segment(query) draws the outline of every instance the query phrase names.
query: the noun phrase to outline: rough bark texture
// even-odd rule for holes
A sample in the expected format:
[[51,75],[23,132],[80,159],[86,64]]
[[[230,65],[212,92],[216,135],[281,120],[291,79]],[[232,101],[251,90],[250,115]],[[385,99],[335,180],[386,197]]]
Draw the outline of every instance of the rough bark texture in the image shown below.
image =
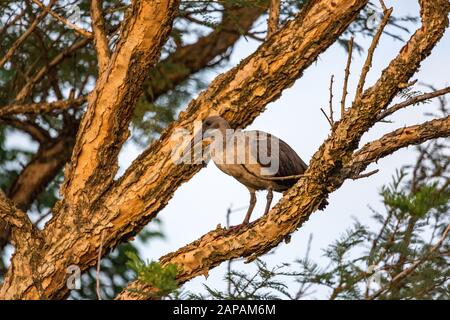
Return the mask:
[[365,145],[353,155],[350,165],[352,169],[360,166],[367,167],[370,163],[374,163],[380,158],[387,156],[401,148],[422,143],[428,140],[440,137],[446,137],[450,136],[450,116],[445,117],[446,118],[432,120],[422,124],[401,128]]
[[[0,219],[10,225],[12,229],[11,236],[12,242],[15,248],[14,256],[21,257],[13,262],[11,269],[16,273],[23,277],[25,276],[29,277],[31,282],[35,284],[35,286],[40,288],[40,284],[36,277],[38,277],[38,271],[36,268],[36,262],[40,260],[40,251],[38,250],[43,244],[40,231],[34,227],[26,214],[15,207],[13,203],[8,199],[0,189]],[[25,283],[23,284],[19,281],[17,285],[19,290],[24,288]]]
[[[198,275],[207,275],[209,270],[224,261],[245,256],[249,262],[267,252],[285,239],[305,222],[313,212],[319,208],[329,193],[340,187],[345,180],[359,174],[369,164],[363,162],[353,168],[355,170],[345,170],[346,164],[351,164],[361,137],[376,121],[376,115],[386,108],[399,91],[419,68],[421,61],[425,59],[442,36],[448,25],[448,16],[450,9],[450,4],[447,0],[435,1],[423,1],[421,3],[422,28],[418,29],[398,55],[383,72],[376,84],[365,91],[361,98],[356,100],[340,122],[335,124],[330,135],[313,157],[305,174],[308,178],[299,180],[296,186],[289,190],[279,202],[269,213],[248,227],[230,235],[222,227],[205,235],[198,240],[176,251],[161,258],[162,264],[175,263],[180,269],[178,280],[182,283]],[[406,145],[418,143],[427,139],[448,136],[449,117],[436,122],[427,123],[423,127],[407,128],[381,139],[387,149],[379,148],[380,156],[384,155]],[[124,290],[118,299],[148,299],[148,293],[155,289],[136,280]],[[363,148],[361,152],[374,149],[378,142]],[[387,144],[394,139],[394,145]],[[393,138],[393,134],[401,134]]]

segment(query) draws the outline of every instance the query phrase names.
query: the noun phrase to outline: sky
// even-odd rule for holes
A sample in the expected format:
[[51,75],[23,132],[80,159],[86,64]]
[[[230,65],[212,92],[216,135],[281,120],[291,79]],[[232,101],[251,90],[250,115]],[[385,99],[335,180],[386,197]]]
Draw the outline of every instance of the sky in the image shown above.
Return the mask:
[[[319,108],[328,109],[328,88],[331,75],[335,75],[335,110],[339,105],[347,54],[341,46],[335,44],[319,57],[318,61],[307,69],[303,76],[292,87],[285,90],[279,99],[267,105],[266,110],[247,129],[269,132],[287,142],[307,163],[330,132],[329,125]],[[149,246],[139,245],[142,259],[158,260],[160,256],[173,251],[197,239],[217,226],[226,224],[226,213],[228,208],[244,208],[231,216],[231,224],[236,225],[243,220],[249,201],[249,194],[245,186],[220,171],[211,161],[206,168],[202,170],[188,182],[179,187],[169,204],[159,213],[166,239],[152,241]],[[390,181],[397,168],[413,162],[415,158],[414,147],[399,151],[371,166],[367,170],[380,169],[379,173],[368,178],[355,181],[346,181],[340,189],[330,195],[328,207],[323,211],[313,213],[310,218],[292,237],[289,244],[281,243],[273,254],[262,258],[272,267],[305,256],[309,235],[313,235],[310,257],[318,261],[323,261],[322,250],[353,224],[355,217],[363,223],[371,225],[369,205],[376,210],[384,212],[378,193],[382,185]],[[421,82],[434,85],[439,89],[450,84],[450,34],[448,30],[444,37],[427,60],[423,63],[419,73],[414,78]],[[427,104],[402,110],[390,118],[394,123],[378,124],[363,136],[361,145],[398,128],[429,120],[421,114],[434,108],[437,104]],[[384,35],[374,56],[373,67],[367,78],[366,87],[371,86],[391,59],[395,57],[404,43]],[[195,292],[204,291],[204,284],[217,289],[224,289],[226,285],[223,280],[226,263],[210,271],[208,279],[202,276],[194,279],[184,285],[184,289]],[[257,49],[259,43],[251,39],[240,39],[234,50],[228,68],[232,67]],[[407,0],[385,1],[386,5],[394,7],[394,15],[418,15],[419,9],[417,1]],[[354,52],[349,87],[348,103],[353,97],[365,56]],[[129,141],[120,154],[119,165],[122,173],[143,150]],[[257,197],[258,201],[253,213],[252,219],[258,218],[264,211],[266,192],[258,192]],[[27,139],[16,135],[6,141],[12,145],[28,145],[32,150],[35,146]],[[235,261],[233,267],[242,271],[253,271],[254,266]],[[354,41],[368,48],[371,39],[358,37]],[[207,75],[212,79],[226,69]],[[282,195],[275,193],[274,206]],[[319,292],[315,297],[325,298],[325,292]],[[401,33],[404,39],[410,38],[408,34]],[[290,289],[295,290],[293,282]]]

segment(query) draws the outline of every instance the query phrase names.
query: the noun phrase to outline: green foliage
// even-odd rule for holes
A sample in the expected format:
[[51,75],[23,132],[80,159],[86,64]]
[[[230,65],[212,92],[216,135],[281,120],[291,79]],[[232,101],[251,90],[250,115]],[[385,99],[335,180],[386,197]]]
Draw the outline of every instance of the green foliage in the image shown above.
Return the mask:
[[175,291],[178,287],[176,279],[178,272],[177,266],[173,264],[170,264],[164,267],[158,262],[153,261],[151,262],[145,262],[139,258],[135,252],[127,252],[126,254],[129,259],[131,259],[127,262],[127,266],[134,271],[138,279],[145,283],[150,285],[158,290],[156,294],[160,297],[166,296]]
[[403,171],[399,171],[391,184],[383,187],[381,193],[384,199],[384,203],[388,206],[398,211],[398,214],[414,216],[418,218],[423,218],[430,210],[446,205],[448,201],[448,194],[447,194],[438,188],[438,184],[435,182],[429,184],[425,183],[419,189],[414,192],[406,192],[399,188],[401,181],[408,175]]

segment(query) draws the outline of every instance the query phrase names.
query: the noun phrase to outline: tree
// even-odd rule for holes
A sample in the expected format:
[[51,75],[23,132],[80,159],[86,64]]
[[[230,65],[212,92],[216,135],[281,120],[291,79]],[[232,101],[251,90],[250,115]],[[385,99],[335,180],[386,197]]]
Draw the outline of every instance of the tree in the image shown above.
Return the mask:
[[[15,249],[0,289],[0,298],[65,298],[69,293],[66,284],[68,266],[77,265],[83,273],[96,264],[101,257],[142,230],[168,202],[177,188],[201,169],[201,165],[176,164],[171,161],[173,133],[180,129],[192,130],[193,122],[214,113],[225,117],[233,127],[243,128],[252,122],[268,103],[276,99],[332,44],[353,32],[371,32],[361,25],[361,13],[369,8],[367,0],[341,0],[332,2],[317,0],[284,3],[280,15],[277,1],[271,1],[269,34],[265,40],[252,29],[253,22],[268,9],[268,1],[181,2],[174,0],[160,1],[136,0],[131,4],[109,1],[77,2],[76,21],[62,13],[54,0],[44,4],[36,0],[21,5],[13,0],[1,6],[5,24],[0,33],[5,33],[1,75],[3,90],[0,96],[1,143],[12,127],[27,133],[39,144],[36,154],[2,148],[0,156],[5,177],[1,182],[8,195],[1,193],[0,218],[3,222],[3,244],[10,241]],[[387,23],[398,23],[391,16],[392,10],[384,7],[384,18],[374,37],[358,86],[357,95],[351,105],[345,102],[345,88],[339,122],[330,115],[331,133],[311,161],[307,173],[266,216],[244,229],[231,234],[219,229],[206,234],[196,242],[162,258],[160,262],[163,269],[173,264],[177,267],[176,282],[180,284],[227,260],[238,257],[255,259],[280,243],[326,201],[328,194],[340,187],[345,180],[365,176],[363,171],[369,164],[406,146],[449,135],[449,120],[446,116],[395,131],[359,148],[360,137],[376,123],[397,110],[449,92],[448,88],[412,97],[400,104],[389,106],[398,93],[412,86],[409,80],[440,39],[448,25],[449,2],[444,0],[432,1],[421,0],[421,26],[373,86],[365,90],[364,85],[376,45]],[[232,69],[216,78],[174,121],[177,105],[185,102],[190,84],[197,82],[195,73],[223,62],[241,34],[261,39],[262,43],[258,50]],[[118,154],[130,134],[128,128],[133,119],[138,132],[144,132],[154,140],[144,153],[129,167],[121,178],[116,179]],[[137,279],[129,284],[117,298],[147,298],[158,289]],[[196,32],[193,24],[213,26],[213,31],[189,45],[183,44],[183,36]],[[52,217],[41,230],[42,221],[32,221],[31,213],[43,210],[39,216]],[[20,157],[29,161],[24,168],[5,165]],[[208,13],[221,15],[221,22],[207,21]],[[142,120],[143,113],[153,114],[149,126]],[[54,190],[60,185],[60,197]],[[96,83],[89,93],[89,83]],[[59,174],[65,165],[64,178]]]

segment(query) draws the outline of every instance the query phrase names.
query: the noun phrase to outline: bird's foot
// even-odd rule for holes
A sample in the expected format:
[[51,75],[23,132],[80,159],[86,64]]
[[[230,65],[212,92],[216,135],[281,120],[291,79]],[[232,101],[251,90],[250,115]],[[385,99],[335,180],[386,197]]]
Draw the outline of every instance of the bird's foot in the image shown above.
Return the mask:
[[247,226],[251,224],[252,223],[246,222],[244,222],[240,224],[235,226],[231,226],[227,229],[227,233],[232,233],[238,231]]

